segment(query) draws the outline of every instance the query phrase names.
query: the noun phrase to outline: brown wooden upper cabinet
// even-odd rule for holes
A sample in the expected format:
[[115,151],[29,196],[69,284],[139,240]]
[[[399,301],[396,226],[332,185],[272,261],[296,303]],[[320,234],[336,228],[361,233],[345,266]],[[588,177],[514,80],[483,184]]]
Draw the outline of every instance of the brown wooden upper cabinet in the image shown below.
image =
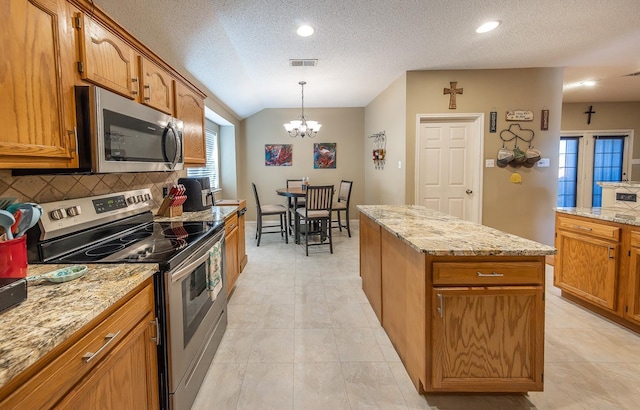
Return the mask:
[[142,56],[139,56],[140,74],[140,102],[167,114],[173,115],[173,106],[174,96],[173,79],[167,72],[158,65]]
[[175,81],[175,117],[183,121],[183,127],[184,155],[185,165],[189,166],[203,167],[206,163],[206,154],[204,132],[204,96],[198,94],[179,81]]
[[0,81],[0,121],[3,125],[0,134],[0,168],[64,168],[77,167],[78,161],[76,154],[74,106],[72,92],[73,76],[63,68],[74,63],[73,32],[66,4],[64,0],[18,1],[0,1],[0,13],[4,17],[0,32],[0,41],[4,61]]
[[91,82],[131,99],[137,99],[139,92],[139,83],[137,65],[137,52],[117,35],[108,30],[98,22],[84,14],[76,17],[76,26],[79,31],[80,60],[78,64],[78,70],[83,80]]

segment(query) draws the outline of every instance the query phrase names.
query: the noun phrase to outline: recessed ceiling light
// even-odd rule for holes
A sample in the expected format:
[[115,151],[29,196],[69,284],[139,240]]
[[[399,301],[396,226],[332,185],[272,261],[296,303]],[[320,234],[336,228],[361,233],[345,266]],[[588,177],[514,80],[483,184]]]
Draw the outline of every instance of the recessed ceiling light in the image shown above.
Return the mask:
[[580,85],[587,86],[591,87],[596,85],[596,81],[590,80],[586,80],[588,81],[584,81],[580,82]]
[[310,36],[315,33],[314,32],[314,28],[309,25],[300,25],[297,30],[297,34],[302,37],[306,37]]
[[495,29],[496,28],[501,24],[501,21],[497,20],[495,21],[491,21],[483,24],[479,27],[476,30],[477,33],[485,33]]

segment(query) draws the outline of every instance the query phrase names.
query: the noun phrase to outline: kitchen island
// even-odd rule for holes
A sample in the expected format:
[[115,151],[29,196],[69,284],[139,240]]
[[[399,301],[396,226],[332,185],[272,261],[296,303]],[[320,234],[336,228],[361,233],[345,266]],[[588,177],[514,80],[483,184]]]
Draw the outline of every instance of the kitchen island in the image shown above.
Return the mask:
[[[82,277],[64,283],[50,283],[42,280],[29,282],[27,299],[19,304],[0,313],[0,408],[47,408],[64,399],[70,406],[75,399],[82,400],[104,387],[110,371],[117,371],[122,377],[132,370],[137,382],[121,390],[119,397],[126,401],[130,398],[140,399],[140,391],[133,391],[142,387],[149,392],[142,391],[150,408],[157,407],[157,374],[155,357],[146,356],[145,352],[155,352],[155,345],[150,339],[151,333],[155,336],[152,277],[158,270],[158,264],[87,264],[88,270]],[[28,276],[34,276],[69,266],[67,265],[29,265]],[[95,352],[97,357],[88,361],[81,357],[88,352]],[[117,332],[111,344],[105,336],[111,332]],[[105,346],[98,355],[98,348]],[[126,356],[124,361],[116,360]]]
[[391,340],[418,392],[516,392],[541,391],[543,387],[544,353],[544,286],[545,256],[555,254],[555,248],[418,206],[390,205],[360,206],[360,269],[363,289],[383,327]]

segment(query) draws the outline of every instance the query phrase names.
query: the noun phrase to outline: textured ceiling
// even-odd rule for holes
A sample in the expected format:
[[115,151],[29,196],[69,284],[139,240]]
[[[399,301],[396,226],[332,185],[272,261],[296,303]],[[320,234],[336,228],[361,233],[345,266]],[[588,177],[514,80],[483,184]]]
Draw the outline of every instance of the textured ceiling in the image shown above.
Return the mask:
[[[566,67],[564,101],[571,102],[640,101],[640,76],[628,77],[624,75],[640,71],[640,0],[634,0],[368,0],[297,0],[93,0],[97,4],[166,61],[180,70],[186,70],[243,119],[265,108],[291,108],[300,106],[300,81],[305,79],[305,105],[309,107],[363,107],[406,70],[426,70],[540,67]],[[475,28],[488,19],[500,19],[502,24],[497,30],[481,35],[475,33]],[[318,67],[293,68],[289,66],[289,59],[318,58]],[[299,23],[310,23],[316,30],[316,35],[308,38],[297,37],[295,31]],[[600,83],[594,87],[570,87],[574,83],[592,78]]]

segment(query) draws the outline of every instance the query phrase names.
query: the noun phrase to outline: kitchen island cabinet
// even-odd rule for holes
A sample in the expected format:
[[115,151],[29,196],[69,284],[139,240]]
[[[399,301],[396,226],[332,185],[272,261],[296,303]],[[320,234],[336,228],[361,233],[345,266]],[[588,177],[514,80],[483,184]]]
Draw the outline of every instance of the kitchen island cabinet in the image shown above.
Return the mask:
[[[541,391],[543,387],[544,319],[544,256],[555,254],[554,248],[418,206],[361,206],[361,236],[373,234],[373,239],[361,238],[361,256],[373,257],[379,248],[380,261],[378,269],[375,258],[360,263],[363,288],[369,300],[380,300],[381,323],[398,353],[418,392],[516,392]],[[366,283],[380,283],[367,287]]]
[[558,208],[556,214],[556,245],[558,252],[554,268],[554,285],[562,290],[562,296],[573,301],[634,331],[640,332],[640,213],[624,209],[580,208]]
[[[0,349],[3,353],[3,359],[0,363],[0,409],[54,408],[97,408],[110,409],[133,408],[158,409],[158,385],[155,314],[152,276],[158,265],[89,265],[89,271],[82,278],[61,284],[30,283],[28,300],[2,314],[3,321],[0,325]],[[57,269],[64,265],[33,265],[28,268],[30,275]]]

